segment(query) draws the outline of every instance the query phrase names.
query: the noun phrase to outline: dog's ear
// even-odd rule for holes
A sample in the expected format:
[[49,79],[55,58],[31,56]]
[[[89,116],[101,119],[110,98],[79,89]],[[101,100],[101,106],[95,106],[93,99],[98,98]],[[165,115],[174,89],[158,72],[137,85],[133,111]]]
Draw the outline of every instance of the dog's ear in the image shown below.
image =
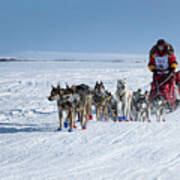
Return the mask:
[[140,88],[136,91],[140,93],[141,93],[141,89]]
[[66,89],[70,89],[69,85],[66,83]]
[[104,82],[100,81],[100,85],[103,85],[103,83]]
[[51,87],[52,89],[56,89],[55,88],[52,84]]

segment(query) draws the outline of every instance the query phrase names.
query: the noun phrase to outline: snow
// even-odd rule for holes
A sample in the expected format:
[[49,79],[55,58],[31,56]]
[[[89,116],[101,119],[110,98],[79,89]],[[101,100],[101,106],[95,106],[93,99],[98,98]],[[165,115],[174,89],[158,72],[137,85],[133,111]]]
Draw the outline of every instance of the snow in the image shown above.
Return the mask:
[[126,58],[121,61],[114,62],[110,61],[71,61],[64,62],[58,61],[16,62],[0,62],[0,73],[0,163],[1,175],[0,179],[5,180],[30,180],[34,179],[39,180],[85,180],[117,180],[121,179],[126,180],[180,180],[180,125],[179,121],[180,113],[179,109],[173,113],[166,115],[166,122],[156,122],[152,116],[152,123],[132,122],[104,122],[90,121],[88,125],[88,129],[84,131],[80,129],[80,125],[78,123],[78,129],[71,133],[66,130],[62,132],[57,132],[58,122],[58,117],[56,103],[47,101],[51,88],[51,84],[56,85],[59,81],[62,86],[67,82],[73,84],[85,83],[93,87],[97,80],[102,80],[111,92],[115,92],[116,84],[117,79],[126,78],[130,89],[135,90],[139,88],[149,89],[151,78],[151,73],[147,70],[145,58],[140,61],[138,56],[132,59]]

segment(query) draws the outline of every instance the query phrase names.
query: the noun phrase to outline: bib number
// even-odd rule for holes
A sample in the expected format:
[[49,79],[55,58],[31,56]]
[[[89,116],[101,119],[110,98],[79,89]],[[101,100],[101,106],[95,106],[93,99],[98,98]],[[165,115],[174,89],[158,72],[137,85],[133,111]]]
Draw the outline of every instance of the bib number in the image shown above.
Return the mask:
[[162,70],[164,70],[168,69],[169,64],[168,63],[168,55],[162,57],[158,57],[160,56],[155,57],[155,60],[157,69]]

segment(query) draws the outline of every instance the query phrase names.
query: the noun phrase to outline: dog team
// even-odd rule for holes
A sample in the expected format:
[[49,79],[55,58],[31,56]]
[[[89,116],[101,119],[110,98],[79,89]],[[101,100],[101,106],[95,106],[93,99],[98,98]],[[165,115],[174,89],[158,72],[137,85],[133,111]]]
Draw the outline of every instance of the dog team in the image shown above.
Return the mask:
[[[91,88],[87,85],[83,84],[70,86],[66,84],[66,88],[62,88],[59,84],[57,87],[52,86],[51,93],[48,99],[50,101],[56,100],[58,109],[59,121],[59,126],[58,130],[62,130],[64,126],[65,128],[69,127],[68,131],[71,132],[76,128],[76,118],[80,123],[82,129],[86,129],[88,121],[93,119],[92,110],[92,106],[94,106],[96,113],[96,120],[102,120],[106,121],[110,119],[114,121],[145,121],[150,122],[150,114],[153,112],[156,116],[157,121],[165,121],[164,117],[165,113],[165,104],[164,99],[160,96],[156,96],[151,102],[148,100],[149,94],[147,91],[143,93],[141,89],[131,93],[127,86],[126,80],[117,80],[117,87],[116,91],[114,95],[106,90],[103,82],[96,82],[94,88]],[[63,117],[64,114],[67,117]]]

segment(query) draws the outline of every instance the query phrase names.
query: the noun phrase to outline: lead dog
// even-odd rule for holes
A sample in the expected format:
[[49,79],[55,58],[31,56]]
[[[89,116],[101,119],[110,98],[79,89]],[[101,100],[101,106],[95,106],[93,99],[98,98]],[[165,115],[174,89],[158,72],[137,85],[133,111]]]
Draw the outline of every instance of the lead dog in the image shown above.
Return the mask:
[[67,117],[66,118],[70,125],[69,132],[71,132],[73,128],[74,126],[75,128],[75,121],[74,119],[75,115],[75,111],[73,105],[74,107],[74,101],[77,101],[79,97],[73,97],[72,93],[71,91],[60,87],[60,85],[59,85],[56,87],[52,86],[51,92],[49,97],[48,99],[49,101],[53,101],[56,100],[57,102],[58,111],[59,119],[59,126],[58,130],[62,130],[63,126],[63,112],[66,112]]
[[127,87],[127,84],[125,80],[117,80],[116,98],[117,100],[117,116],[119,121],[127,120],[131,120],[132,119],[131,110],[132,95],[130,91]]

